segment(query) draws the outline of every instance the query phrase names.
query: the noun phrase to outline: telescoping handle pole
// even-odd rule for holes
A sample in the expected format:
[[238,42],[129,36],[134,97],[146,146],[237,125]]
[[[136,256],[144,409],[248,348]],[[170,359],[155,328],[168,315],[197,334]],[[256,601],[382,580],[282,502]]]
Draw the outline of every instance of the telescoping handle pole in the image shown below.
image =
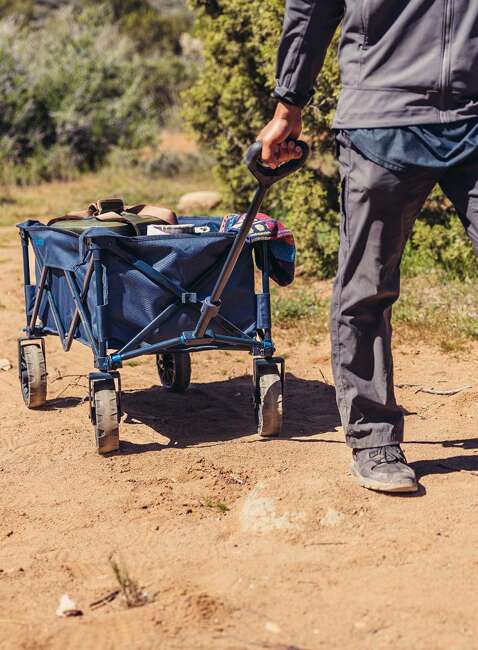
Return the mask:
[[268,191],[272,185],[298,170],[305,164],[309,154],[309,146],[301,140],[294,143],[302,149],[302,155],[299,159],[295,159],[281,165],[275,169],[268,167],[261,163],[260,158],[262,151],[262,142],[256,142],[249,149],[245,158],[245,163],[258,182],[258,187],[239,231],[229,252],[227,259],[210,296],[204,300],[200,318],[194,333],[194,337],[203,337],[210,322],[220,310],[220,299],[233,271],[237,261],[244,247],[245,242],[255,218]]

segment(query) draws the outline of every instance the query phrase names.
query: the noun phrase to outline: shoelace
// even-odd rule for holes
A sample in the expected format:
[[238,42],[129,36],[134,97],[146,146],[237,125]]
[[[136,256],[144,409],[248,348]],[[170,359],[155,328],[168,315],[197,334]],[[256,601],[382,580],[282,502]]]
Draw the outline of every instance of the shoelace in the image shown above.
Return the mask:
[[376,461],[374,467],[381,464],[386,463],[397,463],[401,462],[406,464],[406,459],[404,454],[401,448],[397,445],[392,445],[374,449],[370,453],[370,458],[372,458]]

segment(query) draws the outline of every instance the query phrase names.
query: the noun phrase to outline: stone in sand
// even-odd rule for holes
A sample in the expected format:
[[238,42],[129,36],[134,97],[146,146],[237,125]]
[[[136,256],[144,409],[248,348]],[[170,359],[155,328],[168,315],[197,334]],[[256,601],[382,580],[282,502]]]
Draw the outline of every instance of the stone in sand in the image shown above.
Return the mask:
[[221,201],[221,197],[219,193],[214,191],[199,191],[185,194],[179,199],[177,208],[179,212],[191,212],[198,209],[207,210],[211,210],[218,206]]

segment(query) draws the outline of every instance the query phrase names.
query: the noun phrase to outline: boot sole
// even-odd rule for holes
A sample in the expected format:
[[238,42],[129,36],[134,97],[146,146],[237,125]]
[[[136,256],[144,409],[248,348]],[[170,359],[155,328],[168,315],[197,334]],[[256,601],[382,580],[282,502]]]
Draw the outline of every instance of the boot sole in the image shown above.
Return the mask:
[[417,482],[397,483],[387,483],[364,477],[356,470],[354,462],[351,466],[352,473],[357,479],[359,484],[363,487],[370,490],[389,493],[410,493],[419,491]]

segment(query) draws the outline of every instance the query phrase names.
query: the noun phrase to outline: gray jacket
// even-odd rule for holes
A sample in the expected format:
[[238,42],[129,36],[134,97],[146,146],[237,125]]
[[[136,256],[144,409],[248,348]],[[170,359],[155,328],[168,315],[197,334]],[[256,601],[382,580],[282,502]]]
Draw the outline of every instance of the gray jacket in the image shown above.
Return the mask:
[[337,128],[392,126],[447,122],[478,116],[478,0],[286,0],[284,27],[278,54],[276,97],[293,104],[304,105],[312,96],[314,82],[321,69],[326,52],[338,25],[342,22],[339,56],[342,89],[333,126]]

